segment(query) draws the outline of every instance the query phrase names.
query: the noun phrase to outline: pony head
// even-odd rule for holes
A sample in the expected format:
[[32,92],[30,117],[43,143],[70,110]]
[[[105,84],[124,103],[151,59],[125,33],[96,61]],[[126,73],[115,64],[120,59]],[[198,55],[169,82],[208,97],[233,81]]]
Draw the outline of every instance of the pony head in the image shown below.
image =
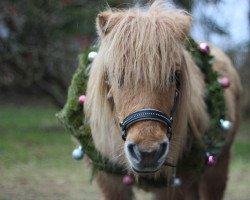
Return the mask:
[[[97,148],[101,153],[117,162],[121,162],[134,171],[138,173],[151,173],[159,170],[165,162],[176,163],[186,137],[187,127],[187,103],[190,102],[189,95],[188,71],[184,51],[184,43],[190,28],[191,22],[191,18],[185,12],[166,8],[166,5],[161,2],[157,2],[146,8],[134,8],[126,11],[120,10],[112,11],[110,10],[100,13],[97,18],[97,28],[100,38],[100,46],[98,54],[93,63],[91,69],[87,92],[87,100],[85,108],[86,115],[91,127],[94,141]],[[144,109],[157,110],[164,114],[164,116],[173,117],[171,127],[161,121],[155,120],[140,120],[134,123],[127,128],[125,142],[122,139],[119,125],[125,118],[133,113]],[[172,139],[170,140],[170,127],[172,130]],[[178,92],[178,98],[175,97]]]

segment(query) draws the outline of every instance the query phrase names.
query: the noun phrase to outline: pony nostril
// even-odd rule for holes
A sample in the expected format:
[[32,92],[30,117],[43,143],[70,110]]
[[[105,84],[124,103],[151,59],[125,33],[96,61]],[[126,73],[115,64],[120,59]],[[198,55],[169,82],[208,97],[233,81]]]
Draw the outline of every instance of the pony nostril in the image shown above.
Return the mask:
[[166,152],[168,148],[168,143],[167,142],[163,142],[162,144],[161,142],[158,152],[158,159],[162,158],[165,154],[166,156]]
[[131,143],[127,145],[127,148],[128,152],[133,159],[137,162],[140,162],[141,161],[140,154],[138,150],[138,149],[137,145],[136,145],[132,143]]

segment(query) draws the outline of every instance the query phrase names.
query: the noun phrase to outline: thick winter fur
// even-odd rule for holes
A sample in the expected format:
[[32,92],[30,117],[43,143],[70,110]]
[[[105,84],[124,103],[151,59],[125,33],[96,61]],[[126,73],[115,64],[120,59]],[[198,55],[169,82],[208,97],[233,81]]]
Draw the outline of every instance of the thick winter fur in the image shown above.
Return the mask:
[[[167,156],[169,161],[177,163],[183,152],[188,149],[190,138],[200,138],[205,132],[208,127],[209,117],[204,99],[205,95],[205,85],[203,75],[190,56],[185,50],[184,46],[191,24],[191,17],[185,12],[174,9],[160,1],[156,1],[151,6],[143,8],[134,8],[127,10],[110,10],[100,13],[97,18],[97,28],[100,38],[100,49],[91,67],[87,91],[87,100],[85,105],[86,121],[90,124],[95,145],[100,152],[114,162],[125,167],[129,171],[133,172],[124,152],[124,142],[121,137],[119,122],[133,112],[143,108],[153,108],[169,114],[172,107],[176,86],[173,77],[176,71],[180,76],[180,97],[178,101],[176,114],[174,118],[173,135]],[[217,165],[206,172],[200,182],[193,181],[195,177],[184,176],[182,186],[176,189],[168,188],[158,189],[152,189],[158,199],[205,199],[222,199],[227,177],[227,173],[230,154],[230,147],[234,138],[239,122],[239,97],[241,88],[239,78],[228,57],[220,50],[210,45],[211,52],[215,57],[214,69],[231,80],[231,86],[225,90],[225,96],[227,107],[227,118],[233,122],[233,130],[227,134],[227,144]],[[159,142],[165,138],[166,128],[158,122],[145,121],[134,124],[128,131],[127,139],[150,149],[155,142]],[[133,199],[132,189],[122,184],[122,178],[100,172],[96,178],[104,199]],[[171,176],[172,170],[168,167],[162,167],[160,171],[150,175],[157,177],[159,173],[165,173]],[[136,177],[140,175],[135,173]]]

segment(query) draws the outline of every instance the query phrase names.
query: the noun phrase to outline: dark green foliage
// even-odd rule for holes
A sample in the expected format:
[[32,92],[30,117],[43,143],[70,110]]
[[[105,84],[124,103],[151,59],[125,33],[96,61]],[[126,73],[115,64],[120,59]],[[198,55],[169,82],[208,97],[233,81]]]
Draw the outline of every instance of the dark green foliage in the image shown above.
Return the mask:
[[112,7],[116,7],[128,1],[113,0],[107,1],[95,0],[35,0],[31,1],[25,0],[0,0],[0,7],[0,75],[0,94],[4,91],[9,92],[20,93],[28,91],[36,94],[48,96],[54,102],[56,106],[63,107],[67,94],[67,89],[77,65],[76,58],[80,50],[90,45],[94,38],[96,38],[95,19],[98,12],[105,9],[109,5]]
[[181,7],[186,9],[187,11],[191,12],[192,9],[194,4],[194,0],[173,0],[173,1],[176,5],[181,6]]

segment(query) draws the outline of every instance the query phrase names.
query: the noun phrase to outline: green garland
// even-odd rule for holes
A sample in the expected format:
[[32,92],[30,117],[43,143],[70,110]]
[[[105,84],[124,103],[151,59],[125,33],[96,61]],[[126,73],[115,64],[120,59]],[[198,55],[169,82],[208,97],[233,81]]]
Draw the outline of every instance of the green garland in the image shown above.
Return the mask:
[[190,52],[195,62],[201,70],[205,76],[206,86],[207,84],[206,97],[206,102],[209,114],[211,119],[209,129],[204,136],[203,141],[207,151],[213,154],[219,154],[225,141],[221,134],[219,134],[221,131],[221,127],[220,120],[225,119],[226,115],[226,106],[222,88],[218,80],[219,74],[211,68],[214,62],[214,57],[208,53],[201,53],[199,50],[199,45],[191,38],[189,38],[187,46],[186,44],[186,49]]
[[123,172],[123,168],[113,164],[108,159],[103,157],[96,149],[94,145],[89,126],[84,126],[84,120],[83,105],[79,104],[78,97],[85,93],[87,85],[88,76],[87,74],[87,70],[86,66],[88,66],[87,56],[91,51],[97,48],[87,50],[80,55],[79,59],[80,63],[78,68],[72,79],[72,81],[68,91],[67,101],[64,107],[56,116],[79,142],[83,148],[85,152],[91,160],[93,164],[93,171],[100,170],[104,170],[111,173],[119,174]]
[[[215,58],[208,53],[206,54],[199,52],[199,45],[191,38],[189,38],[186,44],[186,49],[192,54],[193,58],[201,70],[205,75],[205,79],[207,86],[206,101],[209,113],[211,117],[210,128],[201,141],[193,141],[191,149],[180,161],[177,171],[182,170],[198,174],[201,174],[205,167],[206,156],[206,152],[209,152],[213,154],[219,154],[224,144],[224,140],[219,133],[221,132],[220,119],[224,119],[226,110],[224,97],[223,96],[223,92],[220,85],[217,81],[219,74],[212,70],[212,65]],[[94,145],[89,126],[84,126],[84,118],[83,107],[79,104],[78,99],[79,96],[85,93],[88,79],[87,71],[87,67],[89,64],[87,57],[90,52],[98,48],[92,48],[82,53],[79,58],[79,66],[72,80],[72,82],[69,88],[67,102],[61,112],[58,113],[57,116],[61,122],[62,122],[75,138],[77,138],[89,158],[92,162],[93,170],[93,175],[96,170],[103,170],[109,173],[123,175],[127,173],[122,166],[112,163],[109,159],[102,156],[96,149]],[[145,178],[140,181],[144,185],[145,185],[153,180],[147,181]],[[165,182],[161,180],[160,183]],[[158,184],[155,181],[154,184]]]

